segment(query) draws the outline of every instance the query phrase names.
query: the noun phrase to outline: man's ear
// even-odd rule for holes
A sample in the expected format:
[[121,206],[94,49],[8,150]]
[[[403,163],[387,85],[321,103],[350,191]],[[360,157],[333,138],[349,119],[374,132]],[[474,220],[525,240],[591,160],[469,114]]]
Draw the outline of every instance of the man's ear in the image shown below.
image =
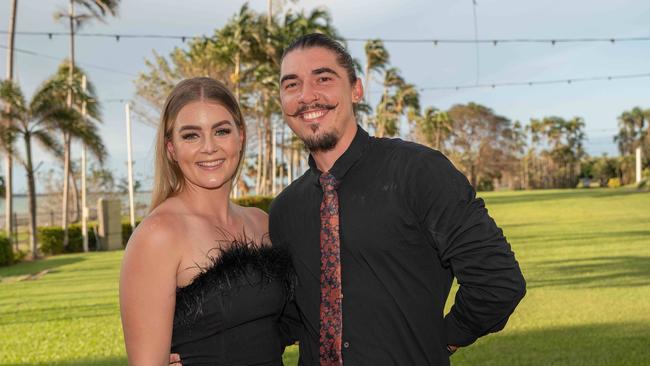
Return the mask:
[[354,103],[358,103],[362,101],[363,99],[364,94],[364,90],[361,79],[357,78],[353,86],[352,87],[352,99]]

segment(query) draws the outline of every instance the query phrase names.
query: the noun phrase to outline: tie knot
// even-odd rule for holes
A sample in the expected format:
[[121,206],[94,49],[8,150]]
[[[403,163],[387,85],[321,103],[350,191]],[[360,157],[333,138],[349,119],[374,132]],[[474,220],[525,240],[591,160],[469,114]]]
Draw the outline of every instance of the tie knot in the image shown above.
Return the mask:
[[330,173],[328,172],[324,172],[319,178],[321,186],[324,192],[327,192],[332,191],[337,189],[339,183],[335,177]]

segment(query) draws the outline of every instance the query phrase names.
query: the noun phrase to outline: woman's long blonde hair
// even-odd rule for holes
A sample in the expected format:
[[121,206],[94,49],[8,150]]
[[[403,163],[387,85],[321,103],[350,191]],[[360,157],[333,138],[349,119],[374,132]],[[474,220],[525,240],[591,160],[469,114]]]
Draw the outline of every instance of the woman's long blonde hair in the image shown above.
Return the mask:
[[240,107],[236,98],[225,85],[218,81],[207,77],[197,77],[181,81],[175,86],[165,102],[157,132],[155,151],[155,170],[153,190],[150,211],[154,209],[166,199],[182,190],[185,183],[185,179],[177,163],[172,159],[167,150],[166,144],[172,137],[173,128],[179,111],[187,104],[197,101],[207,101],[217,103],[225,107],[233,117],[235,123],[243,137],[243,142],[238,165],[232,179],[234,185],[242,165],[244,157],[246,144],[246,129]]

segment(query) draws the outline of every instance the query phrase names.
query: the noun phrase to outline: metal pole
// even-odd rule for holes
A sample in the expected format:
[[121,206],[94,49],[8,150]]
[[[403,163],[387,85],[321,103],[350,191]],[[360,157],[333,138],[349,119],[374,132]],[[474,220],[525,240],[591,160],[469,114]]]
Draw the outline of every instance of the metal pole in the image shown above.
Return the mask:
[[[87,218],[88,214],[86,190],[86,172],[87,168],[86,151],[86,145],[82,143],[81,162],[81,185],[82,227],[82,232],[83,248],[84,252],[88,252],[89,248],[87,228]],[[82,119],[86,124],[87,108],[85,100],[82,104]],[[82,80],[82,87],[85,95],[87,91],[87,80],[86,75],[83,75]]]
[[132,151],[131,128],[131,124],[130,103],[127,103],[125,107],[126,115],[126,125],[127,147],[127,163],[128,185],[129,199],[130,221],[131,228],[135,230],[135,222],[134,201],[133,182],[132,159]]
[[636,182],[637,184],[641,182],[641,147],[637,147],[636,150]]
[[[18,243],[12,239],[14,221],[12,220],[13,216],[13,156],[12,158],[13,151],[10,149],[5,156],[5,185],[6,189],[5,194],[5,222],[6,234],[9,241],[14,243],[17,252],[18,250]],[[14,50],[15,32],[17,16],[17,0],[13,0],[12,3],[9,22],[8,44],[7,53],[7,60],[6,64],[7,68],[6,75],[7,80],[13,80],[14,66]],[[9,107],[5,108],[9,113]],[[10,123],[8,120],[6,123]]]

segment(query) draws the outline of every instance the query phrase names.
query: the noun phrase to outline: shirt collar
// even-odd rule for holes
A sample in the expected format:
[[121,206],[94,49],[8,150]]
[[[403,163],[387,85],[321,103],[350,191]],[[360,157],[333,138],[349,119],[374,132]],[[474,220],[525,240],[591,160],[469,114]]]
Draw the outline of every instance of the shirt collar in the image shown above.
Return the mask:
[[[348,171],[364,154],[370,142],[370,137],[368,133],[359,126],[357,126],[357,131],[350,145],[347,149],[336,161],[330,170],[330,172],[340,183]],[[310,154],[309,159],[309,163],[311,175],[314,184],[320,187],[319,177],[322,173],[317,167],[312,155]]]

